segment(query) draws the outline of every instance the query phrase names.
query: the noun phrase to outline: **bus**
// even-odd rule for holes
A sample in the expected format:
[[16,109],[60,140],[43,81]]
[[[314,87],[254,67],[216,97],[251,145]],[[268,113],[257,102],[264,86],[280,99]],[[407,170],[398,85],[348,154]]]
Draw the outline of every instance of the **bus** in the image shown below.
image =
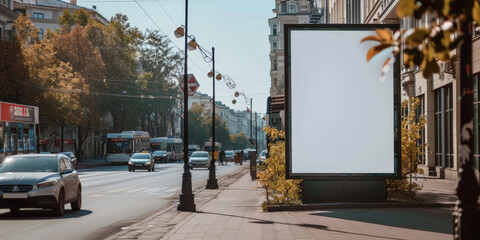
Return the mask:
[[[204,151],[207,151],[211,157],[212,149],[212,143],[210,140],[209,142],[205,142],[204,145]],[[222,143],[216,142],[215,141],[214,146],[215,146],[214,151],[218,153],[222,150]]]
[[141,131],[124,131],[121,133],[107,133],[106,152],[106,162],[109,163],[128,162],[132,154],[148,150],[150,146],[149,139],[149,133]]
[[155,138],[151,138],[150,141],[150,148],[152,152],[159,150],[166,150],[170,157],[169,160],[172,161],[176,161],[182,159],[183,155],[183,142],[181,138],[162,137],[159,137]]

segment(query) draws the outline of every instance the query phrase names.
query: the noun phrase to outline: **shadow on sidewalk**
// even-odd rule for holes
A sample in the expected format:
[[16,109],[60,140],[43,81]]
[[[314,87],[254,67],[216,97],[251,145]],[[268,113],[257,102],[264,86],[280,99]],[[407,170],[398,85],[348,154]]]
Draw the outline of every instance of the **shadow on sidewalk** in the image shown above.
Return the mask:
[[400,238],[395,238],[382,236],[378,236],[374,235],[355,232],[351,232],[338,230],[329,229],[327,226],[315,224],[297,223],[289,223],[274,221],[265,220],[256,218],[240,216],[228,214],[209,212],[198,211],[195,213],[200,214],[209,214],[222,216],[239,218],[252,220],[250,222],[250,223],[259,224],[282,224],[286,225],[302,227],[309,228],[326,231],[340,233],[349,234],[367,237],[384,239],[397,240],[404,240]]
[[357,221],[387,226],[433,232],[448,234],[453,234],[452,209],[444,208],[409,208],[389,209],[383,208],[385,209],[338,209],[326,211],[311,213],[311,215],[341,219],[352,221]]

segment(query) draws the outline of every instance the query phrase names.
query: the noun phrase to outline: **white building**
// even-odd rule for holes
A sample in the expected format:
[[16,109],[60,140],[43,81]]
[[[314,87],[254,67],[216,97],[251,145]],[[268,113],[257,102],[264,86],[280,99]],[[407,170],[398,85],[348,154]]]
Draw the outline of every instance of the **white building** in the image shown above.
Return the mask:
[[324,8],[319,7],[320,2],[316,3],[318,1],[310,0],[275,0],[275,9],[271,10],[277,15],[274,17],[269,19],[268,22],[270,29],[269,41],[271,47],[269,57],[270,57],[271,67],[270,71],[271,83],[270,96],[283,95],[285,86],[284,65],[285,61],[284,56],[284,37],[283,26],[286,24],[298,24],[321,23],[325,23]]
[[12,0],[0,0],[0,40],[10,39],[13,25],[13,21],[18,17],[18,13],[14,13],[14,1]]

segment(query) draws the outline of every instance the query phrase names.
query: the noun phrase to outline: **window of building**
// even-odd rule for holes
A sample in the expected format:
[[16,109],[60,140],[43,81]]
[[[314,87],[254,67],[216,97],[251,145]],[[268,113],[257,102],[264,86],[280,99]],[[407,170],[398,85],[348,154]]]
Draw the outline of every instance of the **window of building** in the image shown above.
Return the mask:
[[281,11],[279,12],[283,13],[287,12],[287,7],[286,2],[282,2],[281,5]]
[[44,37],[44,29],[39,29],[39,38],[41,41]]
[[303,12],[308,12],[308,5],[306,4],[302,4],[300,7],[300,11]]
[[474,165],[475,169],[479,170],[480,148],[480,120],[480,90],[480,74],[476,73],[473,77],[474,77],[474,100],[473,104],[474,110],[474,149],[473,153],[474,159]]
[[452,86],[448,85],[439,89],[435,91],[435,166],[440,166],[444,168],[454,168],[453,161],[453,95]]
[[273,47],[272,45],[273,51],[274,51],[278,49],[278,44],[275,40],[275,42],[273,42]]
[[[416,110],[417,123],[421,115],[422,116],[425,115],[425,103],[424,99],[425,99],[424,95],[420,95],[422,96],[418,96],[419,102],[419,104]],[[420,140],[419,138],[417,142],[418,145],[422,145],[426,143],[425,132],[425,128],[424,128],[419,132],[420,136]],[[425,164],[425,154],[426,149],[424,149],[418,157],[421,163],[421,164]]]
[[276,36],[277,34],[277,26],[275,23],[272,28],[272,35]]
[[277,60],[273,60],[272,65],[272,70],[275,70],[273,71],[277,70]]
[[44,13],[40,13],[34,12],[33,14],[33,18],[38,19],[44,19]]
[[288,5],[288,13],[291,14],[295,14],[296,12],[296,6],[294,5]]

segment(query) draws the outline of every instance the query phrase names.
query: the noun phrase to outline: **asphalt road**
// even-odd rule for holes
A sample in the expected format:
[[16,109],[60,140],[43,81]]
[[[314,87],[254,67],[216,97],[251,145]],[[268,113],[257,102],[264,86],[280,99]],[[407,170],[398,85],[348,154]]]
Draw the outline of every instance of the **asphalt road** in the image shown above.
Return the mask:
[[[0,239],[50,239],[102,239],[126,226],[138,221],[162,209],[177,204],[182,182],[183,163],[171,163],[167,164],[156,164],[154,173],[143,170],[138,170],[134,172],[127,172],[127,165],[106,166],[79,170],[79,174],[82,184],[83,191],[82,195],[83,199],[82,209],[75,212],[71,210],[70,205],[66,205],[66,214],[61,217],[52,216],[49,210],[25,209],[17,216],[11,215],[8,209],[0,209]],[[204,188],[208,177],[208,169],[193,169],[192,174],[192,182],[194,190]],[[230,162],[228,166],[217,166],[217,180],[242,169]]]

